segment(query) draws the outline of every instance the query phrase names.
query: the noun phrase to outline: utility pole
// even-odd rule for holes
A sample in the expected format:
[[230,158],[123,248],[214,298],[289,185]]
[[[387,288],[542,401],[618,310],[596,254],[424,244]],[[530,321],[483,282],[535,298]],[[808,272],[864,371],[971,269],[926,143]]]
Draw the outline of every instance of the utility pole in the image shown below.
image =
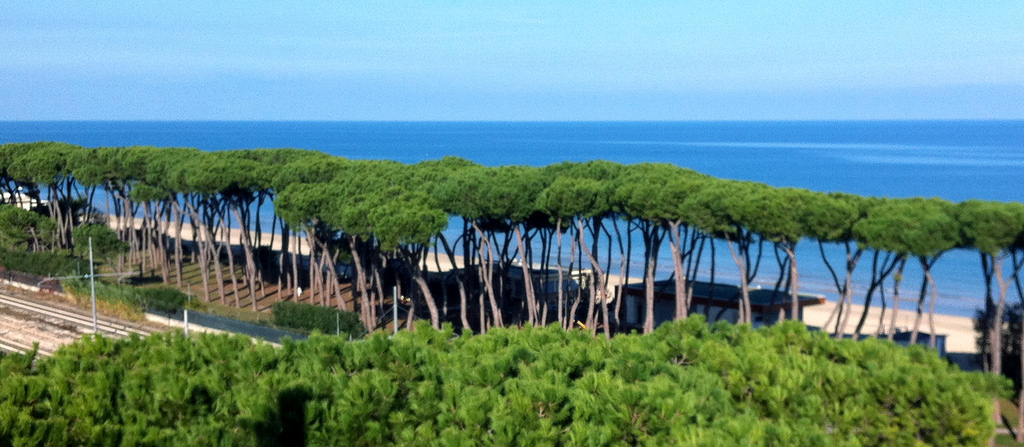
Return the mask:
[[54,277],[47,277],[40,281],[36,286],[41,286],[44,282],[65,279],[73,279],[88,278],[90,281],[90,296],[92,311],[93,332],[98,334],[98,320],[97,305],[95,289],[95,277],[100,276],[116,276],[121,277],[134,275],[134,272],[124,273],[102,274],[97,275],[94,271],[94,263],[92,237],[88,238],[89,246],[89,274],[85,275]]
[[93,329],[94,333],[98,333],[98,322],[95,289],[95,282],[92,239],[93,238],[89,237],[89,272],[91,295]]

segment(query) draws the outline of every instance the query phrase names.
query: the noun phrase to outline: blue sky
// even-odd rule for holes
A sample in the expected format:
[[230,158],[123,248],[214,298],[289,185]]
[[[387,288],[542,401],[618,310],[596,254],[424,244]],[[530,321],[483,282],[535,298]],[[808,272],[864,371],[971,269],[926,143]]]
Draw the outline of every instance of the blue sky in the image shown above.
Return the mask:
[[1018,2],[934,2],[861,1],[853,2],[614,1],[572,2],[400,2],[273,2],[265,1],[71,2],[3,2],[0,13],[0,120],[207,120],[750,120],[829,119],[1023,119],[1024,107],[1024,5]]

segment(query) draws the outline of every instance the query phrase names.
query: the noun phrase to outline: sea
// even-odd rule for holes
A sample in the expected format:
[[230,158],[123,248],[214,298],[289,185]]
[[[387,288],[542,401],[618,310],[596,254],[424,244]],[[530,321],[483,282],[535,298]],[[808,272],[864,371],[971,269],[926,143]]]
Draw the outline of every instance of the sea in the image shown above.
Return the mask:
[[[1024,203],[1024,121],[933,121],[653,122],[421,122],[103,121],[0,121],[0,142],[60,141],[88,147],[125,146],[192,147],[210,151],[262,148],[304,148],[353,159],[385,159],[411,163],[455,155],[486,166],[515,165],[541,166],[566,161],[607,160],[627,164],[646,162],[670,163],[721,178],[756,181],[779,187],[796,187],[825,192],[837,191],[878,197],[939,197],[956,202],[972,199]],[[955,250],[944,255],[934,269],[940,297],[936,309],[941,313],[970,316],[984,304],[984,287],[978,254],[969,250]],[[814,243],[806,241],[798,249],[802,291],[823,294],[833,301],[837,295]],[[915,265],[909,262],[903,294],[914,294],[920,285]],[[863,259],[857,273],[857,291],[865,289],[871,259]],[[769,253],[761,278],[765,287],[771,287],[773,258]],[[660,277],[670,272],[671,261],[663,260]],[[720,259],[719,273],[728,269],[730,259]],[[833,260],[840,254],[832,247]]]

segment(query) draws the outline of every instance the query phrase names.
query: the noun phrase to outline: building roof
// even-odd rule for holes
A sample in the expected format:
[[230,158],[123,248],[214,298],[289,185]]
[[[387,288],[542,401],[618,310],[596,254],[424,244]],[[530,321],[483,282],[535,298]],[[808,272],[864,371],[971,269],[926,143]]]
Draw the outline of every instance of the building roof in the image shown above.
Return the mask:
[[[740,300],[740,287],[735,285],[720,283],[711,283],[703,281],[692,281],[687,284],[693,288],[693,304],[705,305],[710,304],[722,307],[737,307]],[[750,298],[751,306],[761,311],[787,307],[791,304],[789,292],[783,290],[778,291],[753,286],[748,289]],[[654,284],[655,299],[675,300],[675,280],[656,280]],[[825,296],[820,294],[798,293],[799,307],[822,304],[825,302]],[[646,285],[642,283],[631,283],[626,285],[625,293],[634,296],[642,296]]]

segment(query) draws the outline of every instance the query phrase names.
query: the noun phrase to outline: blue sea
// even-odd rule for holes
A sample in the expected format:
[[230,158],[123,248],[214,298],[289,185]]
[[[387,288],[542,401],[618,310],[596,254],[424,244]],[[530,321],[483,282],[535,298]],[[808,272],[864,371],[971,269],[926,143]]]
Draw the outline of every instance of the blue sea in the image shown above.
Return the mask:
[[[61,141],[89,147],[134,145],[192,147],[211,151],[235,149],[289,147],[315,150],[352,159],[387,159],[410,163],[453,155],[491,166],[515,164],[540,166],[565,161],[609,160],[622,163],[667,162],[722,178],[758,181],[773,185],[891,197],[939,197],[954,201],[977,199],[1024,202],[1024,121],[863,121],[811,122],[92,122],[0,122],[0,142]],[[982,303],[983,286],[977,254],[965,250],[947,253],[934,269],[940,293],[939,312],[970,316]],[[814,246],[806,242],[799,252],[802,290],[835,296]],[[916,291],[916,276],[909,264],[904,294]],[[857,271],[868,274],[870,260],[864,259]],[[768,282],[772,276],[768,271],[761,276]]]

